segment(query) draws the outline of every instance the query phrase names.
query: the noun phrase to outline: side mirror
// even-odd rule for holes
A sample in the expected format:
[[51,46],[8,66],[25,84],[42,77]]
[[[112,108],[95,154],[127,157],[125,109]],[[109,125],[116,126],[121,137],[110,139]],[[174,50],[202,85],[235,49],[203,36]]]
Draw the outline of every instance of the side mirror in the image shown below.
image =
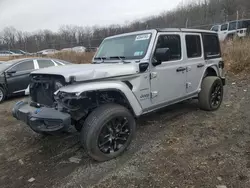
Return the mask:
[[157,48],[154,55],[156,61],[154,62],[153,63],[154,66],[159,65],[164,61],[168,61],[170,58],[170,53],[169,48]]
[[6,74],[11,75],[16,73],[16,71],[15,70],[11,70],[6,72],[8,73]]

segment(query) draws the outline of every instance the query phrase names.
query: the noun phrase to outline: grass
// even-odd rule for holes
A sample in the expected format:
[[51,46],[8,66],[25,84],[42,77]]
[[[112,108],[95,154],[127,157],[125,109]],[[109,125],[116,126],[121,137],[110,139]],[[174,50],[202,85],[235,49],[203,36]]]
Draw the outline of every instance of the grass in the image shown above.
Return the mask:
[[15,56],[4,57],[0,56],[0,61],[6,61],[15,59],[22,58],[22,56],[18,56],[14,57]]
[[226,68],[227,71],[236,74],[238,74],[242,72],[246,72],[249,71],[250,67],[250,38],[247,38],[243,40],[238,39],[238,40],[229,41],[223,44],[222,43],[223,58],[225,62]]
[[94,55],[94,53],[88,52],[84,53],[68,52],[59,52],[59,53],[52,55],[49,57],[60,59],[71,62],[77,64],[82,64],[91,63],[92,59]]

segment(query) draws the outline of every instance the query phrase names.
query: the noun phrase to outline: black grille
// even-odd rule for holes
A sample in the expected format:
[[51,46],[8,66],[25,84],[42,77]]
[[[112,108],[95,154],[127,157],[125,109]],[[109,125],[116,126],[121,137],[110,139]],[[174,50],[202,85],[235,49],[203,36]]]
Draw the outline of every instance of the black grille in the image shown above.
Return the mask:
[[61,77],[55,76],[37,75],[32,75],[30,86],[30,92],[31,100],[36,103],[47,106],[53,106],[54,100],[54,92],[56,91],[55,82],[58,81],[64,85],[64,81]]

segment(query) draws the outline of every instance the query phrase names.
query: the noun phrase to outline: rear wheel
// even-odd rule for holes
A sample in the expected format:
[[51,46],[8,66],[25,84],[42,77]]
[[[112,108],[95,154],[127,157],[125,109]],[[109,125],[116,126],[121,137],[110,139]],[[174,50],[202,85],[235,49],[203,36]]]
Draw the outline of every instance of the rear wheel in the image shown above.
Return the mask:
[[115,158],[124,152],[125,150],[130,144],[135,133],[136,127],[135,119],[128,109],[122,106],[115,104],[108,104],[101,106],[92,112],[87,118],[84,123],[83,127],[81,131],[81,142],[83,146],[86,150],[89,155],[94,159],[98,161],[106,161]]
[[222,81],[219,77],[213,76],[208,76],[210,77],[205,77],[202,82],[201,91],[199,94],[199,101],[200,107],[202,110],[211,111],[217,110],[220,106],[222,102],[223,98],[223,85]]

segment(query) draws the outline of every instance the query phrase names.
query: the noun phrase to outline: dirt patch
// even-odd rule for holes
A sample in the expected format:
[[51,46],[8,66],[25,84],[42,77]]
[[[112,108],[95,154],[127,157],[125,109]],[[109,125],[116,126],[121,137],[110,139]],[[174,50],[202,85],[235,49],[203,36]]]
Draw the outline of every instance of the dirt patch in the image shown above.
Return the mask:
[[44,137],[33,132],[26,125],[15,120],[11,115],[11,108],[18,99],[12,99],[0,105],[0,183],[1,187],[99,187],[188,187],[186,188],[215,187],[220,184],[229,187],[249,187],[250,183],[250,118],[249,114],[250,100],[250,83],[248,78],[232,79],[226,85],[224,102],[221,108],[215,112],[204,112],[199,109],[195,100],[175,105],[141,118],[138,122],[137,136],[128,151],[116,159],[102,163],[98,163],[91,160],[80,146],[79,141],[79,134],[73,130],[69,133],[64,135]]

